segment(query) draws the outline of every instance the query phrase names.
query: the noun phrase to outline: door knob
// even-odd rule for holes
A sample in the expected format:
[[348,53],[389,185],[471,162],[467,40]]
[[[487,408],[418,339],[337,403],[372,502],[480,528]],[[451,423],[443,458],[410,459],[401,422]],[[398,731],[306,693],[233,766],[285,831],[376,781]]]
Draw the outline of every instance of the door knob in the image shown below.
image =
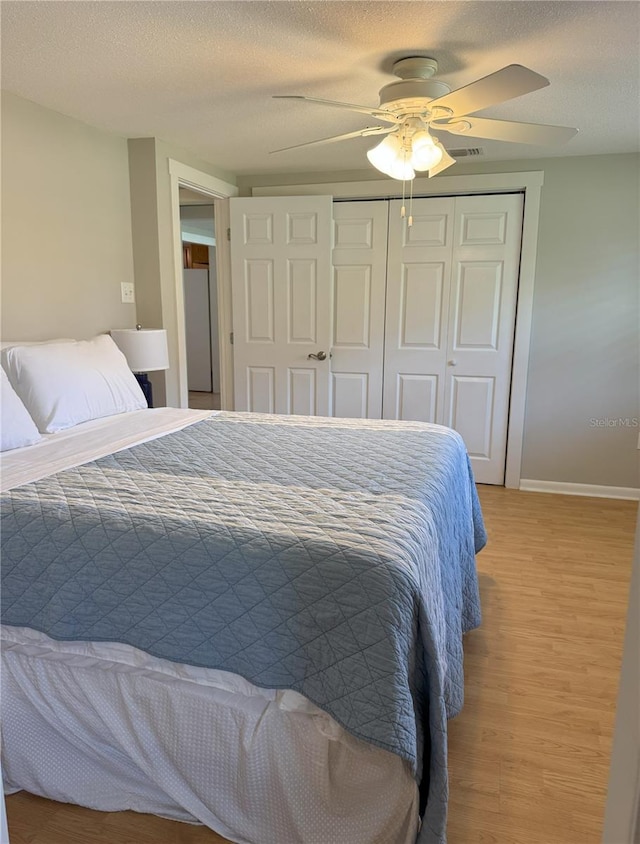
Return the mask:
[[327,354],[323,351],[320,351],[316,354],[311,353],[308,355],[308,359],[314,359],[319,361],[323,361],[327,358]]
[[452,366],[457,366],[457,360],[455,359],[451,359],[448,361],[448,365],[454,367]]

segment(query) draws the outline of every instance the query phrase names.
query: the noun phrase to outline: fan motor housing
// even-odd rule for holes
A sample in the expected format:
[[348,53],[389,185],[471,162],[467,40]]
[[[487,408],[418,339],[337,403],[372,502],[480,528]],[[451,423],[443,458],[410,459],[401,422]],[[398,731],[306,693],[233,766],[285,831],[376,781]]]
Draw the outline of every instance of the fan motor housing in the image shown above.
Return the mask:
[[384,86],[380,91],[380,106],[392,111],[407,111],[415,109],[419,111],[424,110],[430,101],[450,93],[451,89],[447,84],[437,80],[414,78],[412,79],[402,79]]

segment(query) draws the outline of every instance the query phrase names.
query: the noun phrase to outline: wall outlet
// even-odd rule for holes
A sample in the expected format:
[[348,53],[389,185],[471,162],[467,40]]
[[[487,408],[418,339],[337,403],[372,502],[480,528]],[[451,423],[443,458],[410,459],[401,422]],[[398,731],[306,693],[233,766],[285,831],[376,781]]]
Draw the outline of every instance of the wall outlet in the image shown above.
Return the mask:
[[121,282],[121,299],[122,303],[135,303],[134,283]]

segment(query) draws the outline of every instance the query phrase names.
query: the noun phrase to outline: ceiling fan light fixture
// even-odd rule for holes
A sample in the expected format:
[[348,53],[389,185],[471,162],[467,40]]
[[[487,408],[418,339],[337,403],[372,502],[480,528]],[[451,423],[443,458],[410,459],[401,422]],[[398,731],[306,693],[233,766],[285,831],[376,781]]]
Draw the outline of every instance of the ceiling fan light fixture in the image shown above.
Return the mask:
[[409,161],[397,160],[394,164],[387,172],[390,177],[400,181],[410,181],[414,179],[416,174]]
[[372,149],[367,152],[367,158],[372,165],[381,172],[395,179],[402,180],[411,180],[416,176],[410,161],[407,157],[401,138],[395,133],[388,136]]
[[426,129],[415,133],[411,141],[411,148],[412,152],[410,160],[410,164],[414,170],[422,171],[426,171],[440,163],[443,153],[442,149],[436,142]]
[[455,164],[455,157],[449,154],[437,138],[430,135],[429,130],[516,143],[561,144],[571,139],[578,130],[568,127],[526,123],[474,116],[476,112],[549,86],[549,80],[534,71],[517,64],[509,65],[453,91],[443,82],[432,78],[438,68],[437,60],[423,55],[409,55],[393,63],[393,74],[399,78],[380,89],[380,106],[372,107],[300,95],[276,95],[280,99],[295,99],[365,114],[391,126],[370,126],[360,130],[284,148],[277,152],[356,138],[391,133],[384,141],[367,153],[370,163],[381,172],[392,178],[405,181],[414,179],[416,171],[426,171],[431,178]]

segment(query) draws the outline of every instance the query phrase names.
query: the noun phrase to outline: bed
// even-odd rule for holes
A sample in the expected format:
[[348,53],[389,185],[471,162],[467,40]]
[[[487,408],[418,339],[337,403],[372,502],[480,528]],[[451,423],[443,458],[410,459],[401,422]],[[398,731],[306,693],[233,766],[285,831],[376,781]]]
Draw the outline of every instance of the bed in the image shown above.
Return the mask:
[[[2,538],[3,773],[7,792],[23,788],[48,797],[106,810],[133,809],[205,824],[238,844],[440,844],[446,840],[446,724],[463,706],[462,636],[480,622],[475,555],[486,539],[465,447],[455,431],[426,424],[136,408],[69,424],[29,445],[3,452]],[[30,368],[7,361],[14,385],[29,380]],[[17,354],[40,360],[64,355],[50,350]],[[42,431],[47,422],[40,406],[32,411]]]

